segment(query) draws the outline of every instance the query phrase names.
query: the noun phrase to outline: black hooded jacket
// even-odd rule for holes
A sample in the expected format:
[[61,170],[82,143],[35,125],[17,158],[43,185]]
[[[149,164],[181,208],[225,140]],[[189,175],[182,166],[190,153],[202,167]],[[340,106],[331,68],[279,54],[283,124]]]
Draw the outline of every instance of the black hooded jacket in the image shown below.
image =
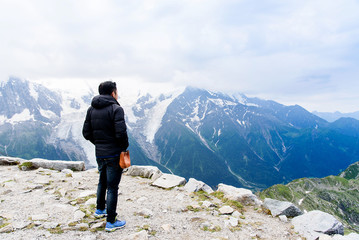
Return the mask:
[[84,138],[90,141],[95,145],[96,153],[96,157],[103,158],[119,156],[121,152],[126,150],[129,145],[126,125],[124,117],[124,113],[123,109],[113,97],[109,95],[97,95],[92,100],[91,107],[88,109],[83,128],[83,134]]

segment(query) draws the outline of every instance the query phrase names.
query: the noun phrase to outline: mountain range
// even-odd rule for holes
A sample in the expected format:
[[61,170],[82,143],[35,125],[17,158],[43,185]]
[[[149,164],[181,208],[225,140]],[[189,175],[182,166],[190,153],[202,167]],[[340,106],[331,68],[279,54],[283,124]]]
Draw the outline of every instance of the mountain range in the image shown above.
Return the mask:
[[359,111],[347,113],[342,113],[338,111],[334,112],[323,112],[313,111],[312,113],[324,119],[329,122],[333,122],[341,118],[353,118],[359,120]]
[[[359,121],[351,118],[343,118],[331,123],[311,113],[299,106],[286,106],[273,101],[247,97],[243,94],[229,94],[188,87],[154,94],[147,91],[129,92],[119,89],[119,101],[125,111],[130,143],[131,158],[134,164],[143,165],[155,165],[165,172],[171,172],[186,178],[193,177],[214,186],[221,182],[234,186],[261,189],[280,183],[287,183],[300,177],[323,177],[341,172],[351,164],[359,160]],[[20,157],[28,159],[37,157],[49,159],[84,160],[88,167],[96,167],[94,147],[83,139],[81,131],[84,118],[92,97],[96,95],[96,87],[85,87],[75,94],[57,89],[50,89],[43,85],[12,77],[1,83],[0,92],[0,154]]]

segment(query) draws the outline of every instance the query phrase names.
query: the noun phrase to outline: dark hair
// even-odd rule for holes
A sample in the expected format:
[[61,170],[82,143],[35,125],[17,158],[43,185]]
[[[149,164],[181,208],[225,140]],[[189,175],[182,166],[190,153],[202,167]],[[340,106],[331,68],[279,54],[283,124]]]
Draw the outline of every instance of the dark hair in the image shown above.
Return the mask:
[[116,91],[117,90],[116,83],[111,81],[107,81],[102,83],[99,85],[98,91],[99,89],[99,94],[102,95],[111,95],[113,91]]

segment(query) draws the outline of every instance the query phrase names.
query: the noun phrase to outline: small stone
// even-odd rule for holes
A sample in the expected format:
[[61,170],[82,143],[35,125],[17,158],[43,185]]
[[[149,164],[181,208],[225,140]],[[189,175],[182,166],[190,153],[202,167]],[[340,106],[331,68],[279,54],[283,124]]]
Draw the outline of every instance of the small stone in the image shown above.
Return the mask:
[[43,227],[46,229],[52,229],[56,228],[59,224],[54,222],[45,222],[44,224],[43,222]]
[[49,232],[45,232],[44,235],[46,239],[49,239],[50,238],[52,234]]
[[75,227],[75,229],[80,230],[84,230],[88,229],[89,225],[86,223],[79,223],[81,224],[77,224]]
[[0,217],[0,226],[4,224],[3,223],[4,221],[2,220],[4,219]]
[[201,229],[208,228],[212,225],[207,221],[208,222],[201,223],[200,226]]
[[225,215],[232,214],[234,211],[235,210],[231,207],[226,205],[226,206],[221,207],[219,210],[220,214]]
[[49,215],[47,214],[40,214],[36,215],[32,215],[31,218],[33,221],[46,221],[48,219]]
[[138,214],[138,215],[146,217],[152,217],[153,216],[153,212],[151,210],[147,209],[145,209],[141,210]]
[[166,232],[170,232],[172,228],[173,227],[169,224],[165,224],[160,227]]
[[84,198],[92,195],[96,195],[98,193],[96,191],[88,190],[86,191],[84,191],[79,194],[78,198]]
[[14,230],[12,225],[10,224],[2,228],[0,228],[0,233],[9,233],[13,231]]
[[280,215],[279,218],[282,222],[288,222],[288,218],[284,215]]
[[65,196],[67,192],[67,190],[65,189],[60,189],[59,191],[62,197],[66,197]]
[[67,174],[71,174],[71,176],[74,172],[72,170],[68,169],[64,169],[60,171],[62,172],[60,173]]
[[232,214],[232,216],[238,219],[242,216],[241,213],[237,212],[239,211],[234,211]]
[[84,218],[86,214],[80,210],[76,210],[74,214],[73,220],[75,221],[79,221],[83,219]]
[[142,197],[138,199],[137,202],[138,203],[142,203],[148,200],[148,198],[146,197]]
[[233,227],[234,227],[238,226],[238,219],[233,217],[230,217],[229,222],[229,224]]
[[201,209],[201,205],[200,207],[198,204],[194,204],[190,206],[194,209]]
[[105,227],[105,222],[100,222],[93,224],[91,227],[91,229],[95,229]]
[[212,210],[211,215],[215,216],[219,216],[219,215],[218,211],[213,211]]
[[226,225],[224,226],[229,227],[234,227],[238,226],[238,219],[233,217],[231,217],[223,223]]
[[205,208],[214,207],[216,206],[212,203],[206,200],[207,201],[203,201],[202,204],[202,206],[207,207]]
[[95,198],[91,198],[85,202],[85,205],[88,206],[96,204],[97,199]]
[[[29,221],[16,221],[12,223],[13,228],[16,230],[16,229],[20,230],[25,228],[32,223]],[[0,225],[2,225],[1,222]]]
[[43,222],[41,221],[36,221],[32,223],[36,224],[34,225],[37,226],[41,226]]

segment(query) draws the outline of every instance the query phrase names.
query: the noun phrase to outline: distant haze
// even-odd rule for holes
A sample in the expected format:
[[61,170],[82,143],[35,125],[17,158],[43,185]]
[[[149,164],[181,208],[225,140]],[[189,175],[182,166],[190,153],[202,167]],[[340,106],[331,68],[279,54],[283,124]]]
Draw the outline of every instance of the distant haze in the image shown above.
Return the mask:
[[150,0],[127,1],[61,0],[48,1],[44,0],[25,1],[15,0],[5,0],[0,2],[0,65],[0,81],[4,81],[12,75],[35,81],[65,82],[74,88],[80,89],[85,81],[94,86],[103,81],[111,79],[117,82],[123,88],[133,86],[141,90],[145,85],[133,84],[138,82],[149,83],[165,83],[166,87],[181,87],[189,85],[206,89],[230,93],[241,92],[251,96],[274,100],[287,105],[299,104],[310,111],[329,112],[354,112],[359,110],[359,2],[353,0],[331,1],[319,0],[285,1],[275,0],[253,1],[246,0],[238,1],[227,0],[219,1],[184,0],[180,1]]
[[337,111],[332,113],[328,112],[317,112],[315,111],[312,113],[328,121],[329,122],[333,122],[343,117],[346,118],[353,118],[359,120],[359,111],[350,113],[342,113]]

